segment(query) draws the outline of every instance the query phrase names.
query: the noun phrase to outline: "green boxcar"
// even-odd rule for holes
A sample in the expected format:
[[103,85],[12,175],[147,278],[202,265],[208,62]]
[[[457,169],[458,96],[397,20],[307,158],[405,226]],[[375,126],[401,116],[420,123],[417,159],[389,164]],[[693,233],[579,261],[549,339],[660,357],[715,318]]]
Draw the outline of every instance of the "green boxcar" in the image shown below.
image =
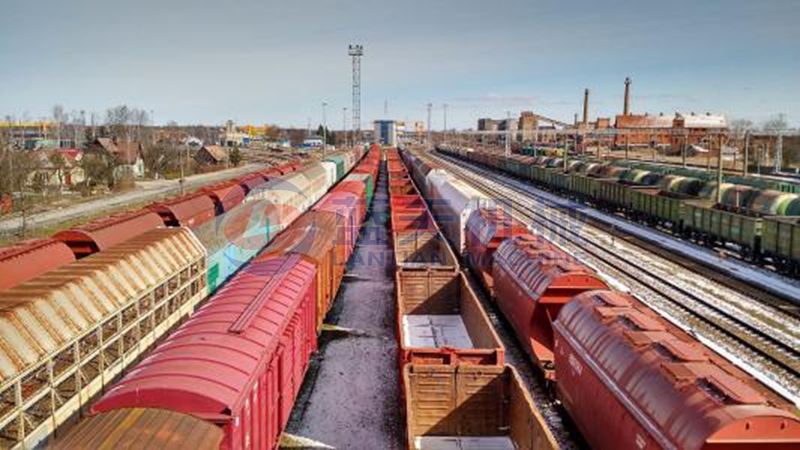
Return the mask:
[[747,216],[733,212],[714,208],[714,202],[709,200],[691,200],[685,202],[684,226],[689,230],[694,231],[723,242],[731,242],[742,246],[747,254],[760,251],[761,236],[763,221],[760,217]]
[[684,202],[690,198],[673,195],[666,195],[657,188],[647,187],[649,188],[638,188],[631,190],[630,194],[631,202],[631,210],[634,216],[647,219],[648,221],[672,226],[674,231],[679,231],[683,228],[684,214]]
[[366,200],[368,207],[371,205],[374,194],[374,181],[371,174],[365,173],[354,173],[347,176],[344,181],[357,181],[365,183],[366,187]]
[[344,177],[346,169],[344,157],[339,155],[335,155],[324,158],[323,161],[334,163],[336,167],[336,171],[337,181],[341,180]]
[[762,245],[762,249],[765,254],[772,257],[778,257],[784,264],[789,263],[796,268],[800,266],[800,217],[788,217],[772,216],[764,218],[763,222]]

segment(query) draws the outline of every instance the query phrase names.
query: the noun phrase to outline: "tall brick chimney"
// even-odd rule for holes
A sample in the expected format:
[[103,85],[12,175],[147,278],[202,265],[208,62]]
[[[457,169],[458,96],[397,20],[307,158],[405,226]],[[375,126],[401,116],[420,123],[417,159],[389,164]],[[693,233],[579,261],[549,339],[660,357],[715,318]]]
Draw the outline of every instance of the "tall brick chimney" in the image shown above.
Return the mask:
[[588,112],[589,94],[589,90],[590,89],[586,88],[584,93],[583,112],[583,123],[584,125],[588,124]]
[[628,116],[630,112],[630,91],[631,79],[626,76],[625,83],[624,105],[623,114],[624,116]]

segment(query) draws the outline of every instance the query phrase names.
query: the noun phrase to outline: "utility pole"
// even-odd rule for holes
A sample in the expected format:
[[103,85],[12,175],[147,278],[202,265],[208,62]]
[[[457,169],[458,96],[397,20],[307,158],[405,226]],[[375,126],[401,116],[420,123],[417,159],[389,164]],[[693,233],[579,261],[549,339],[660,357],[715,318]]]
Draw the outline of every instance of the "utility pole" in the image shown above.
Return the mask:
[[447,108],[448,106],[445,102],[443,105],[443,121],[444,135],[443,139],[446,143],[447,135]]
[[[717,179],[716,202],[718,204],[720,204],[722,199],[722,192],[723,170],[723,152],[722,137],[723,136],[719,135],[718,142],[718,158]],[[713,137],[712,140],[713,143]],[[710,148],[709,151],[710,154]]]
[[322,111],[323,133],[323,155],[327,155],[327,131],[326,110],[327,102],[322,102]]
[[431,121],[431,117],[432,103],[428,103],[427,106],[427,135],[428,145],[432,145],[432,140]]
[[342,109],[343,129],[344,143],[344,147],[347,147],[348,143],[347,123],[346,119],[346,115],[347,107],[343,107]]
[[750,132],[748,129],[745,133],[744,150],[744,156],[743,175],[746,177],[748,174],[749,157],[750,139]]
[[353,140],[355,144],[359,137],[361,128],[361,103],[360,99],[361,95],[361,58],[363,55],[363,46],[359,44],[351,44],[349,47],[349,55],[352,59],[352,110],[353,132]]
[[511,152],[510,148],[511,138],[511,115],[510,111],[506,111],[507,113],[506,128],[505,151],[505,155],[506,157],[510,156]]

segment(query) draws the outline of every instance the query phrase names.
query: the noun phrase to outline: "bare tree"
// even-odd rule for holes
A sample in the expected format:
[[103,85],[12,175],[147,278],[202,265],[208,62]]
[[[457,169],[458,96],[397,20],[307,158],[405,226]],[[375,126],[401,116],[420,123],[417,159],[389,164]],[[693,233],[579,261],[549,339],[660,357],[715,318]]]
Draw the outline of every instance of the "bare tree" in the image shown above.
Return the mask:
[[780,113],[765,121],[762,127],[764,131],[771,132],[785,131],[789,129],[788,123],[786,119],[786,114]]

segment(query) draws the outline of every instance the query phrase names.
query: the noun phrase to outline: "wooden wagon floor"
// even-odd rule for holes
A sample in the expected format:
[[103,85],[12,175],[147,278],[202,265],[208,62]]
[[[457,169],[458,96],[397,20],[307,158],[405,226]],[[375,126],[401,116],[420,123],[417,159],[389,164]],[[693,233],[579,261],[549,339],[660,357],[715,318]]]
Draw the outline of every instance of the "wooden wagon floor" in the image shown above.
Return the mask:
[[415,450],[515,450],[515,445],[509,437],[502,436],[498,437],[449,437],[427,436],[416,438],[414,444]]
[[461,315],[403,315],[403,322],[405,340],[404,345],[408,347],[427,348],[439,348],[443,347],[458,348],[475,348],[469,335]]

